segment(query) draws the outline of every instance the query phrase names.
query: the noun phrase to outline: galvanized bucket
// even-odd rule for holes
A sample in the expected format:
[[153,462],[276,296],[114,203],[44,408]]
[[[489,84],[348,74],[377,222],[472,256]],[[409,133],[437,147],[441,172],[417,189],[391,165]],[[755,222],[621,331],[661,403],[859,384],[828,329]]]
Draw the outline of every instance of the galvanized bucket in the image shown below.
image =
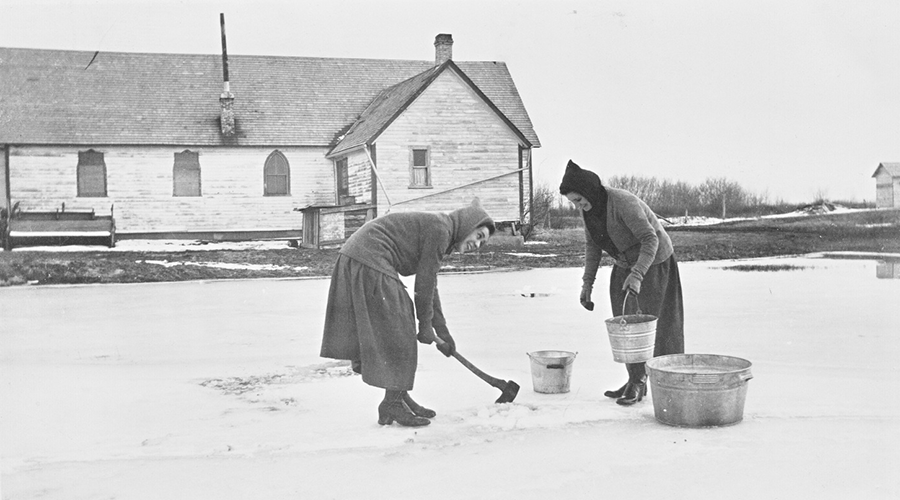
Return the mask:
[[686,427],[700,427],[732,425],[742,421],[748,381],[753,377],[750,371],[751,363],[743,358],[709,354],[675,354],[655,357],[647,362],[646,366],[649,374],[650,386],[656,419],[663,424]]
[[[605,320],[614,361],[621,363],[637,363],[644,362],[652,358],[655,346],[656,332],[658,317],[651,315],[641,314],[640,306],[637,307],[637,314],[625,315],[625,308],[628,297],[631,293],[629,289],[624,299],[622,315]],[[637,302],[637,294],[634,298]]]
[[569,392],[573,364],[577,353],[567,351],[546,350],[527,353],[531,362],[531,368],[534,391],[540,393],[565,393]]

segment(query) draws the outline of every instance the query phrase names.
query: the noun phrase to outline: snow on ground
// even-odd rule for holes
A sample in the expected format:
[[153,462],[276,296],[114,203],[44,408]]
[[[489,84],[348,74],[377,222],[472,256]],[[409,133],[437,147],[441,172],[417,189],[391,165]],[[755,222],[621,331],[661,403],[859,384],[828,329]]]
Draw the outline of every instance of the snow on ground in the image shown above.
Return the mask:
[[165,267],[188,266],[209,267],[227,269],[268,270],[289,270],[300,271],[308,269],[308,267],[302,266],[284,266],[269,264],[226,263],[220,262],[173,262],[165,260],[138,260],[137,263],[146,263],[158,265]]
[[[853,209],[838,204],[826,203],[805,206],[791,212],[754,217],[719,218],[703,216],[690,216],[668,217],[666,219],[667,225],[674,226],[695,226],[712,225],[727,222],[731,222],[751,220],[766,219],[789,218],[813,215],[824,215],[868,211],[873,209]],[[875,227],[878,225],[865,225],[864,227]],[[889,226],[892,224],[885,224],[882,226]]]
[[176,239],[121,239],[115,242],[115,247],[100,245],[35,246],[12,248],[14,252],[42,251],[51,252],[73,252],[96,251],[125,252],[171,252],[194,251],[235,250],[261,250],[284,249],[290,247],[287,240],[220,241],[209,242],[205,241]]
[[[290,240],[207,241],[172,239],[143,239],[137,240],[119,239],[114,247],[98,245],[34,246],[13,248],[14,252],[73,252],[96,251],[127,252],[161,252],[235,250],[271,250],[288,248]],[[664,220],[665,224],[671,226],[692,226],[711,225],[727,222],[772,218],[797,217],[814,214],[832,214],[865,211],[869,209],[851,209],[839,205],[828,204],[824,205],[814,205],[788,213],[749,218],[730,218],[726,219],[701,216],[669,217]],[[524,257],[555,257],[555,255],[545,255],[522,252],[520,253],[509,253],[509,255]],[[523,242],[526,246],[535,245],[546,245],[548,242],[531,240]],[[871,224],[862,226],[868,228],[891,226],[892,224]]]
[[[414,398],[439,412],[429,427],[414,429],[376,424],[376,408],[383,391],[367,386],[343,363],[318,357],[328,280],[262,280],[121,285],[10,287],[0,289],[0,484],[3,499],[344,499],[349,498],[510,499],[585,498],[748,499],[771,498],[900,498],[900,382],[895,365],[900,356],[900,280],[877,279],[878,260],[791,258],[682,263],[688,352],[733,355],[753,362],[743,422],[730,427],[693,429],[664,426],[654,419],[652,397],[628,409],[601,395],[625,381],[624,367],[613,362],[603,321],[612,315],[599,284],[593,313],[578,306],[581,269],[544,269],[499,273],[442,275],[439,280],[444,309],[461,353],[485,372],[523,386],[514,403],[495,405],[499,392],[429,346],[421,346]],[[550,395],[534,393],[528,352],[548,349],[576,352],[569,393]],[[779,267],[776,272],[740,272],[726,269],[743,264]],[[599,283],[607,281],[610,268],[602,268]]]

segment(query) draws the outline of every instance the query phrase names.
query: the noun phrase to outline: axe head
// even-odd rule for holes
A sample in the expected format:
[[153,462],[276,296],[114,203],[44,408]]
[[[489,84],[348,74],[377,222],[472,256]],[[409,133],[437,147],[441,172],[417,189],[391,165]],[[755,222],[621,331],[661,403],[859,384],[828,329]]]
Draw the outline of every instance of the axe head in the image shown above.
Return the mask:
[[518,384],[511,380],[506,382],[501,389],[502,393],[495,403],[508,403],[513,402],[520,388]]

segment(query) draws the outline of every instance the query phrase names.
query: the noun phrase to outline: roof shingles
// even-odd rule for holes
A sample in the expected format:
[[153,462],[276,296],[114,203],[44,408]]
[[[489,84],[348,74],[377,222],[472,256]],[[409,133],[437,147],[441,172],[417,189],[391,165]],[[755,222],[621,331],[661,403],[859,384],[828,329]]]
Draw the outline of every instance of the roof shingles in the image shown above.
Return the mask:
[[[15,144],[265,145],[334,146],[338,135],[356,121],[380,94],[390,87],[401,88],[411,78],[429,74],[434,65],[429,61],[351,59],[264,56],[229,56],[229,76],[238,133],[227,142],[220,133],[221,57],[210,55],[99,53],[90,65],[94,52],[0,48],[0,143]],[[492,62],[455,62],[471,80],[536,148],[540,145],[529,118],[505,64]],[[363,122],[354,127],[358,133],[371,132]]]
[[890,163],[884,162],[879,164],[879,166],[873,175],[873,177],[877,175],[879,170],[883,168],[893,177],[900,177],[900,163]]

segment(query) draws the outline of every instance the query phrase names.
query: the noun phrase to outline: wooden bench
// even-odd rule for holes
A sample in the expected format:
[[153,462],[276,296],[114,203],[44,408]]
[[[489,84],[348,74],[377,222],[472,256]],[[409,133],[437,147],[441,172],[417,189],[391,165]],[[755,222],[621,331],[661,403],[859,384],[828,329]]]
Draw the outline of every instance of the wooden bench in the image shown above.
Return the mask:
[[115,222],[112,205],[109,215],[99,215],[92,211],[66,210],[65,205],[53,212],[23,211],[19,209],[19,203],[16,203],[10,211],[4,210],[0,219],[0,227],[4,248],[9,251],[17,244],[25,243],[30,244],[37,242],[48,244],[69,244],[74,241],[99,241],[110,247],[115,247]]

